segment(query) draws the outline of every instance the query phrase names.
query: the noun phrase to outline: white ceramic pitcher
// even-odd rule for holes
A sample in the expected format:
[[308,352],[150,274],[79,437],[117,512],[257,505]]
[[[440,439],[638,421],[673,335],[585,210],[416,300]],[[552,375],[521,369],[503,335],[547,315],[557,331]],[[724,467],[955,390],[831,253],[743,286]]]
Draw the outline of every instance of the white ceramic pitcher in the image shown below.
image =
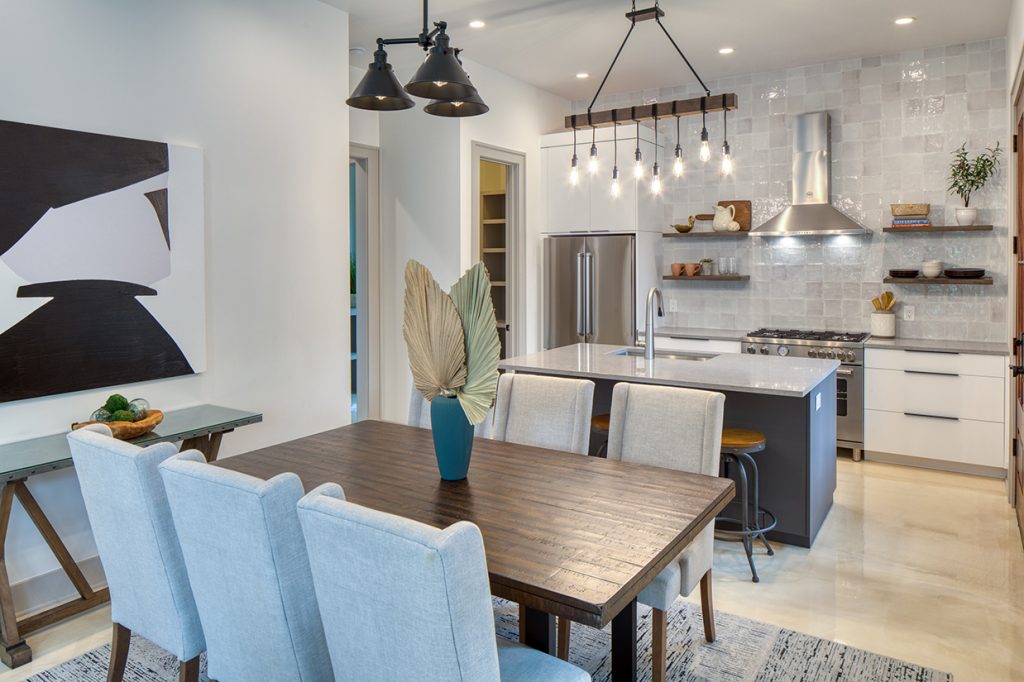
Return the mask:
[[715,206],[715,212],[712,226],[714,231],[730,231],[731,227],[734,222],[736,209],[735,205],[730,204],[726,206],[718,205]]

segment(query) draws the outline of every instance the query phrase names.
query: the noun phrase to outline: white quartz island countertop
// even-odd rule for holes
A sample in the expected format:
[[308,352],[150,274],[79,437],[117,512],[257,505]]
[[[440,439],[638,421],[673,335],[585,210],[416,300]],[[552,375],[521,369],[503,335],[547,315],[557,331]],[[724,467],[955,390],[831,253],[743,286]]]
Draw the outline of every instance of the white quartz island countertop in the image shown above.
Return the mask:
[[698,360],[656,357],[653,362],[646,361],[644,357],[622,354],[623,346],[595,344],[577,344],[502,360],[500,369],[542,374],[678,386],[692,388],[795,397],[804,397],[840,367],[839,361],[728,353],[711,356],[697,353],[679,353],[686,356],[707,358]]

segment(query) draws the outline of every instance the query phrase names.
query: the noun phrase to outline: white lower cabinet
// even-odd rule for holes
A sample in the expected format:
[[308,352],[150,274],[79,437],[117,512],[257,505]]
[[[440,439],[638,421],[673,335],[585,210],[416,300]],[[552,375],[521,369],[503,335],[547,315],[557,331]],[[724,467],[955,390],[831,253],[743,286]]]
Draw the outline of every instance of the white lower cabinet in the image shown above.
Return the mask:
[[[655,336],[655,349],[659,351],[674,351],[708,353],[741,353],[741,341],[734,341],[715,339],[698,339]],[[641,331],[638,338],[643,339],[644,335]]]
[[976,467],[1005,470],[1007,457],[1006,414],[1007,386],[1005,372],[1006,359],[998,356],[869,349],[865,358],[865,451],[876,452],[959,465],[966,470]]

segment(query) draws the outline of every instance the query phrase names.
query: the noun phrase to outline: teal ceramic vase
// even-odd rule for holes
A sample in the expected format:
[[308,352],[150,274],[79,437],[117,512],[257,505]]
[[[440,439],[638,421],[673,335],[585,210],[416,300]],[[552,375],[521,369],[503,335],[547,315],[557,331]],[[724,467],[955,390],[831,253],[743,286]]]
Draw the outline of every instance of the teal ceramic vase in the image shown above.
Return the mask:
[[467,418],[459,400],[454,396],[447,397],[440,395],[432,399],[430,405],[432,430],[435,454],[442,480],[456,481],[467,478],[473,444],[474,428]]

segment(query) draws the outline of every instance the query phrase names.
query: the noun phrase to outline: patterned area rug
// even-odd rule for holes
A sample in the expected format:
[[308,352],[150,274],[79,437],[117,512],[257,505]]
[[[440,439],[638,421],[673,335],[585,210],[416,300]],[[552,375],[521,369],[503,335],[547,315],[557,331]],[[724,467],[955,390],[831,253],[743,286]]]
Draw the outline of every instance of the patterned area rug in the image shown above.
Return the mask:
[[[683,682],[742,682],[839,681],[952,682],[952,675],[719,611],[716,615],[717,642],[705,643],[699,606],[678,599],[669,615],[667,679]],[[594,682],[605,682],[610,679],[610,628],[602,631],[574,624],[571,639],[571,661],[592,673]],[[177,678],[177,661],[161,649],[137,636],[132,642],[125,682],[175,682]],[[104,682],[110,649],[108,644],[30,678],[29,682]],[[639,609],[639,680],[650,681],[650,610],[642,605]],[[518,606],[495,598],[496,627],[499,635],[512,639],[518,639]],[[204,659],[200,680],[207,682]]]

